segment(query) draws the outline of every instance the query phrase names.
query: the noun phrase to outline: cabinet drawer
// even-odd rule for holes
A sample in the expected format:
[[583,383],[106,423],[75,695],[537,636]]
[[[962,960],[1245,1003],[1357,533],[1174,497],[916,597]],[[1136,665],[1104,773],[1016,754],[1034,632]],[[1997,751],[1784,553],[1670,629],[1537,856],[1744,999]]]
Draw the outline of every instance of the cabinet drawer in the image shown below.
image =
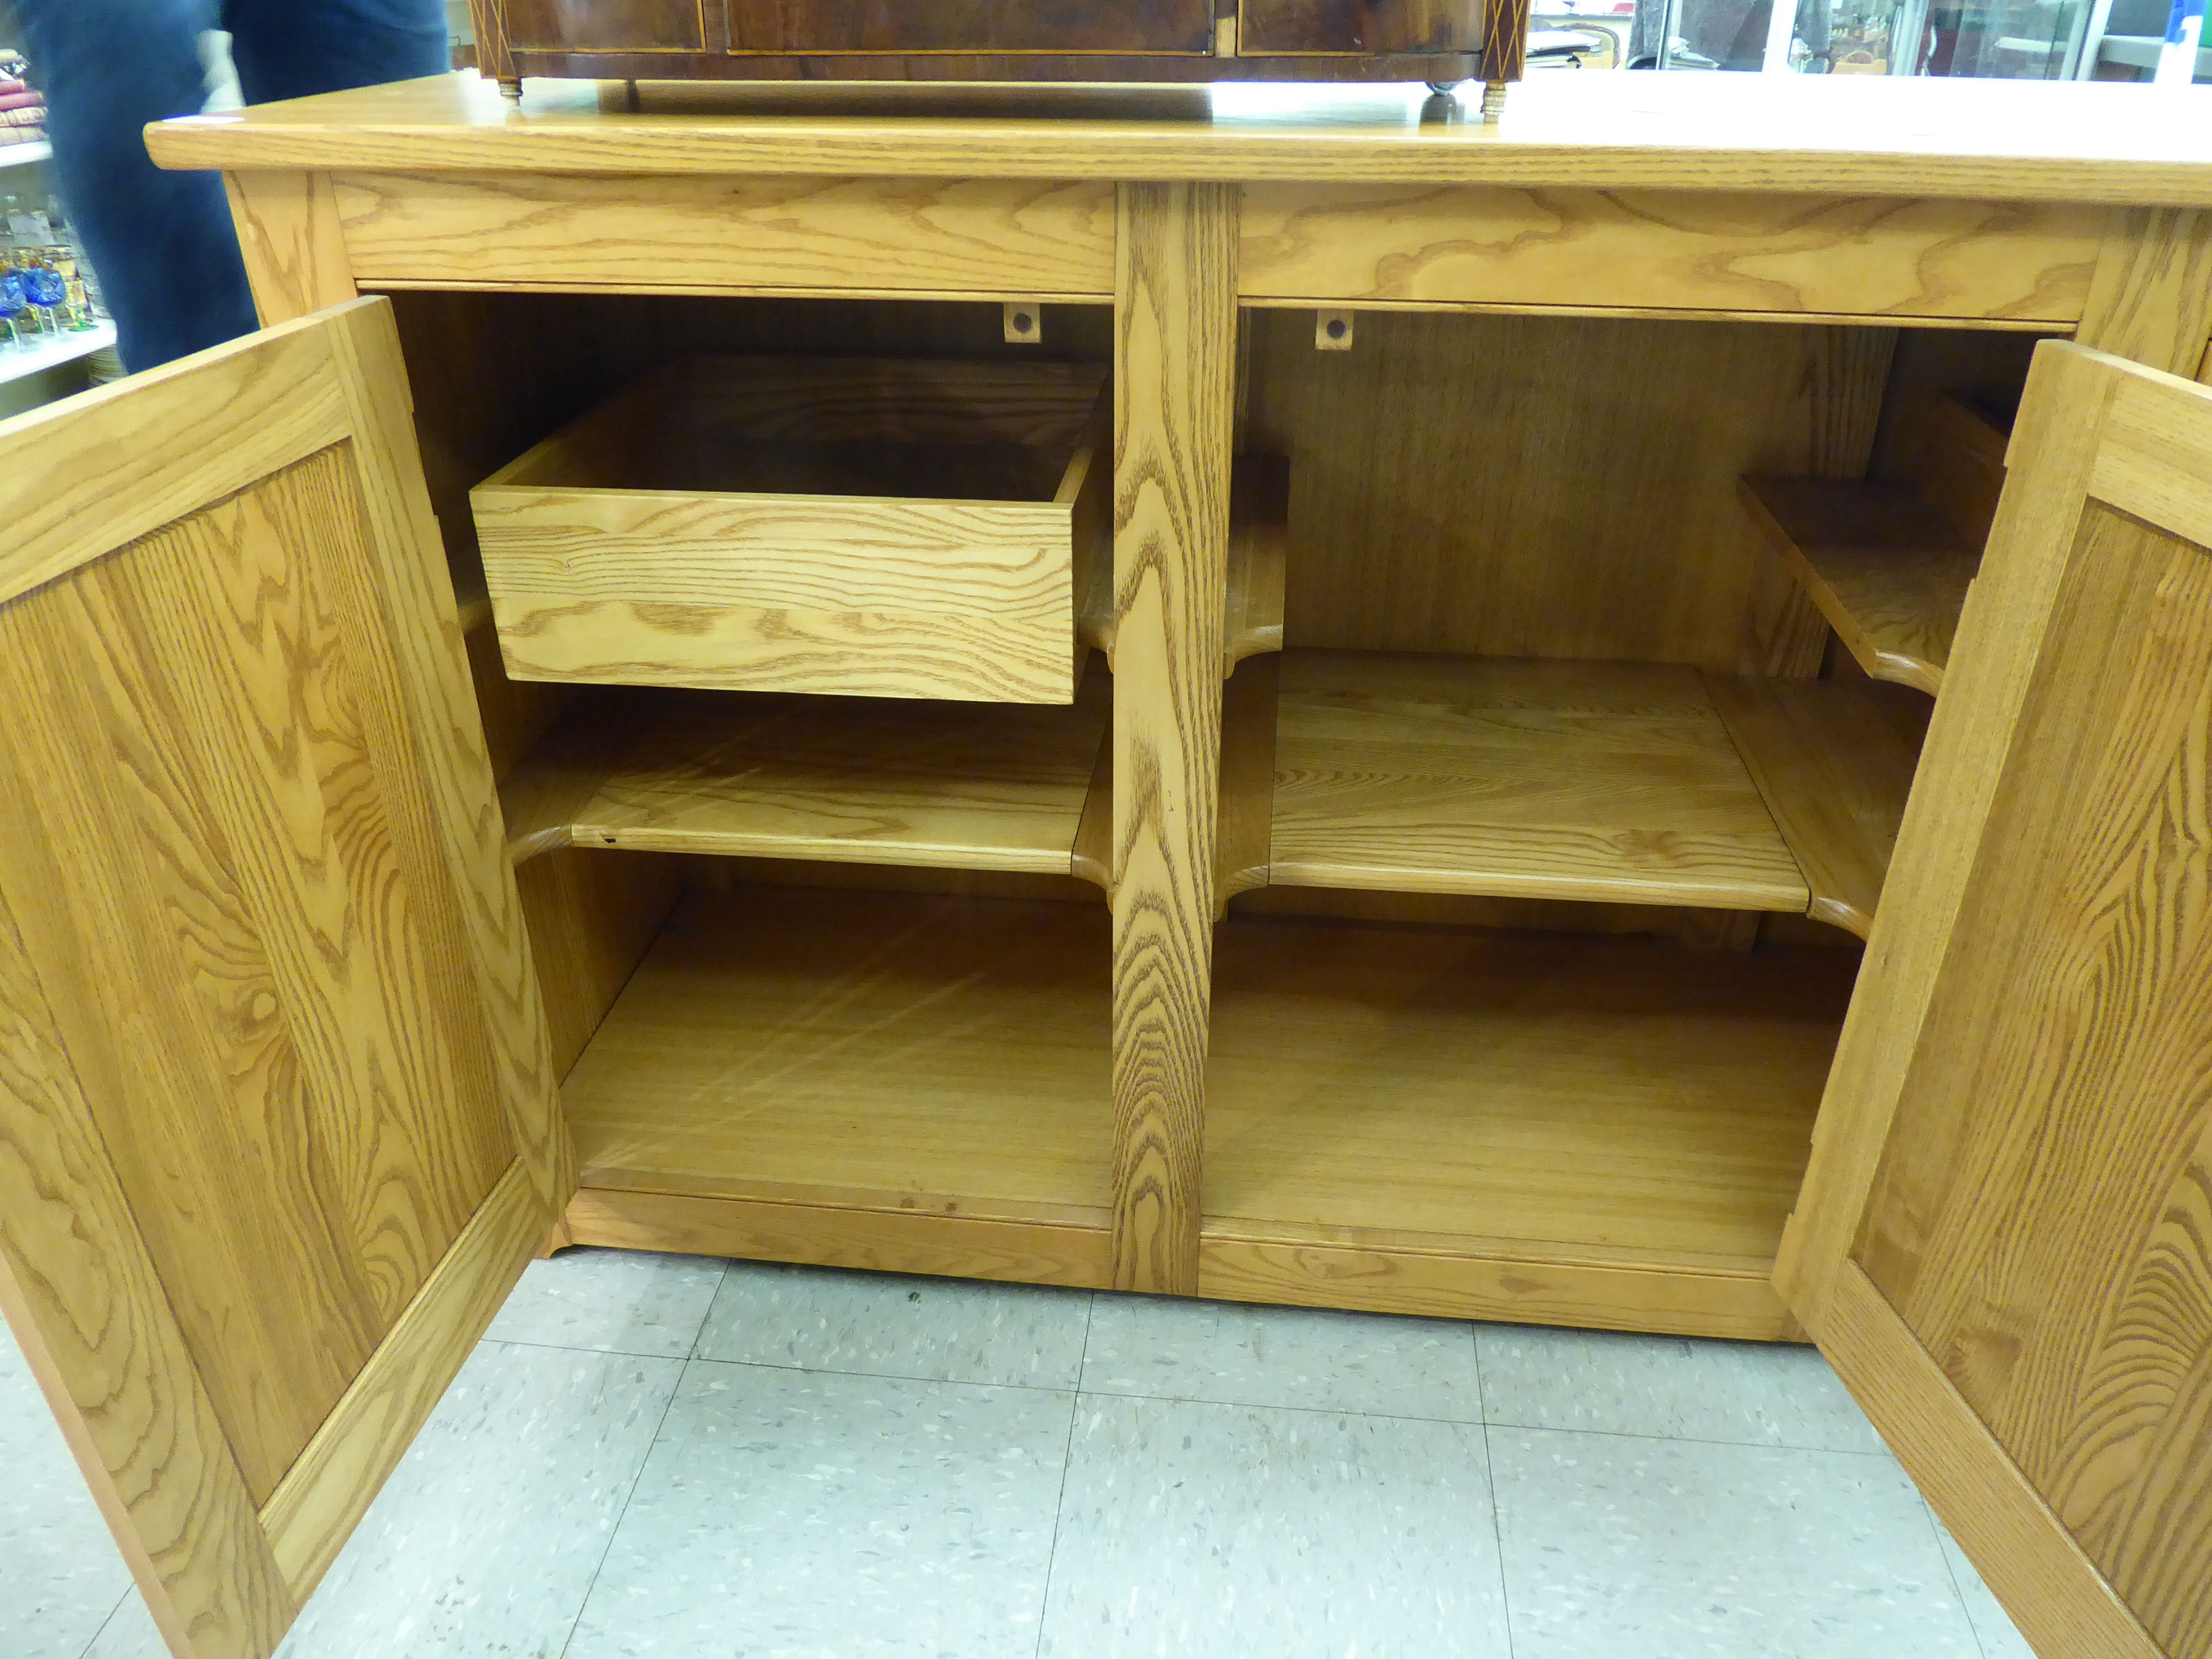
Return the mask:
[[1372,54],[1413,52],[1473,52],[1481,49],[1484,17],[1483,0],[1240,0],[1238,50],[1243,55]]
[[514,678],[1019,702],[1070,702],[1079,675],[1076,600],[1110,560],[1110,420],[1103,369],[1083,365],[696,357],[667,366],[550,438],[471,492],[492,607],[508,673]]
[[1212,0],[951,0],[951,3],[885,5],[872,0],[727,0],[728,49],[734,53],[1136,52],[1206,53],[1214,45]]

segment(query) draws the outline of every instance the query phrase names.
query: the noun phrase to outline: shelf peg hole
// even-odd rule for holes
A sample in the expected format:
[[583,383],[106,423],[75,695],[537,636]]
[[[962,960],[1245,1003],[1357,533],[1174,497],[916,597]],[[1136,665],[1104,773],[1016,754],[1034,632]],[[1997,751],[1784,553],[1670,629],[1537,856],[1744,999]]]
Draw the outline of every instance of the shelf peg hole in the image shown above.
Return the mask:
[[1352,348],[1354,331],[1354,313],[1348,309],[1324,309],[1316,311],[1315,344],[1316,349],[1348,351]]
[[1006,301],[1003,307],[1004,337],[1007,343],[1031,344],[1042,343],[1042,306],[1034,300],[1024,299]]

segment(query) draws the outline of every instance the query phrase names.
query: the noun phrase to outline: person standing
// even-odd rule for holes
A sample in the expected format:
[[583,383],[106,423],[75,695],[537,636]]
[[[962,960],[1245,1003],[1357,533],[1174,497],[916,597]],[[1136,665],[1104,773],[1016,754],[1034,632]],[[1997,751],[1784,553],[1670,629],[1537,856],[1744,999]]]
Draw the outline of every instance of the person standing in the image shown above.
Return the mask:
[[246,101],[262,103],[441,73],[451,64],[442,0],[14,0],[33,78],[47,100],[47,131],[58,193],[101,284],[125,368],[135,373],[252,331],[258,323],[221,179],[211,173],[166,173],[154,167],[143,140],[146,124],[199,112],[205,98],[199,43],[203,31],[226,28]]

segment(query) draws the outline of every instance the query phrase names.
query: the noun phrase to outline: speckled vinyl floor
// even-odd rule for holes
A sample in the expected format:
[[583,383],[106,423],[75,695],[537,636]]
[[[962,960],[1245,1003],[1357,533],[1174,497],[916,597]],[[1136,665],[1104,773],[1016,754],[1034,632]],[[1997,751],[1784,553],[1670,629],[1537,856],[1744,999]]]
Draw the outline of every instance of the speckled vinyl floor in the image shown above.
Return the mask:
[[[285,1659],[2026,1659],[2027,1650],[1819,1357],[1809,1350],[1201,1304],[579,1249],[532,1266],[282,1650]],[[11,1342],[0,1346],[0,1655],[8,1659],[155,1659],[163,1650]]]

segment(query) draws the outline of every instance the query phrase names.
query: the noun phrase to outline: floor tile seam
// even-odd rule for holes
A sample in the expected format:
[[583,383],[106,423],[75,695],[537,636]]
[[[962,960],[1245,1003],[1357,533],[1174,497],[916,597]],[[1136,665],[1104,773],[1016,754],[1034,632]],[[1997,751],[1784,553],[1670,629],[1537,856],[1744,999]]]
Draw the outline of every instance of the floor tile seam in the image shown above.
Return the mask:
[[1826,1455],[1853,1456],[1895,1462],[1887,1446],[1870,1449],[1722,1438],[1707,1436],[1652,1434],[1623,1431],[1553,1425],[1486,1419],[1485,1427],[1529,1432],[1582,1435],[1613,1439],[1643,1440],[1658,1443],[1720,1446],[1765,1451],[1796,1451]]
[[139,1594],[135,1580],[127,1585],[115,1604],[95,1628],[80,1656],[80,1659],[91,1659],[108,1628],[123,1612],[134,1595]]
[[[1050,1585],[1056,1560],[1061,1522],[1064,1516],[1068,1477],[1073,1464],[1074,1425],[1079,1413],[1082,1396],[1079,1388],[1070,1394],[1068,1431],[1064,1452],[1060,1479],[1054,1510],[1052,1539],[1048,1547],[1044,1581],[1039,1603],[1036,1641],[1033,1650],[1036,1659],[1042,1659],[1050,1605]],[[1085,1325],[1077,1371],[1079,1384],[1088,1357],[1088,1345],[1095,1317],[1096,1295],[1094,1291],[1086,1307]]]
[[1920,1500],[1946,1574],[1950,1582],[1976,1650],[1984,1659],[1990,1659],[1990,1650],[1974,1618],[1953,1559],[1953,1552],[1944,1547],[1944,1531],[1942,1522],[1923,1494],[1920,1494]]
[[1347,1407],[1306,1407],[1271,1402],[1183,1395],[1138,1393],[1097,1388],[1077,1390],[1079,1398],[1100,1400],[1143,1400],[1167,1403],[1218,1406],[1233,1409],[1279,1411],[1316,1416],[1360,1418],[1389,1421],[1421,1422],[1462,1427],[1483,1428],[1480,1419],[1435,1416],[1413,1413],[1375,1411]]
[[1499,1498],[1495,1461],[1490,1441],[1490,1425],[1486,1421],[1481,1425],[1486,1472],[1490,1496],[1493,1532],[1496,1546],[1502,1620],[1505,1636],[1505,1659],[1515,1659],[1515,1644],[1507,1557],[1504,1508]]
[[781,1371],[797,1375],[911,1382],[952,1387],[1012,1390],[1052,1395],[1073,1395],[1080,1392],[1073,1385],[989,1382],[923,1376],[896,1372],[866,1371],[750,1360],[728,1360],[696,1353],[687,1363],[729,1366],[735,1369]]
[[[1472,1321],[1466,1327],[1469,1342],[1471,1374],[1473,1377],[1478,1413],[1486,1429],[1491,1420],[1482,1367],[1480,1328]],[[1487,1441],[1486,1434],[1486,1455],[1487,1455]]]
[[714,1307],[726,1283],[736,1259],[726,1258],[722,1260],[722,1267],[685,1354],[687,1360],[702,1358],[699,1352],[699,1347],[711,1322]]
[[483,1343],[546,1351],[602,1356],[665,1360],[680,1364],[696,1356],[689,1348],[677,1352],[644,1351],[595,1345],[580,1346],[497,1335],[488,1332],[478,1341]]
[[587,1579],[586,1589],[558,1650],[558,1659],[566,1659],[597,1586],[597,1583],[636,1494],[637,1489],[678,1400],[681,1397],[689,1370],[696,1361],[688,1358],[678,1362],[680,1369],[652,1433],[647,1439],[620,1508],[607,1529],[602,1549]]

